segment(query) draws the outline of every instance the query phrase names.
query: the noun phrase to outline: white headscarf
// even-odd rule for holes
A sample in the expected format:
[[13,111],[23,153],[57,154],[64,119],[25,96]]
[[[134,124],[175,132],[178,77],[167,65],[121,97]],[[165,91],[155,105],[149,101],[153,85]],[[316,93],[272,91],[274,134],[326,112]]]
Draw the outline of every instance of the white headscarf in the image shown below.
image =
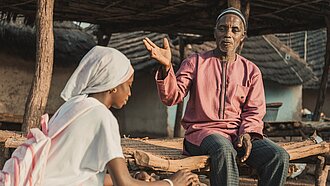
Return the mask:
[[61,93],[61,97],[66,101],[75,96],[79,95],[102,92],[112,89],[125,82],[130,78],[134,71],[132,67],[128,58],[123,54],[119,51],[113,48],[99,46],[95,46],[84,56],[79,65],[71,76],[62,92]]

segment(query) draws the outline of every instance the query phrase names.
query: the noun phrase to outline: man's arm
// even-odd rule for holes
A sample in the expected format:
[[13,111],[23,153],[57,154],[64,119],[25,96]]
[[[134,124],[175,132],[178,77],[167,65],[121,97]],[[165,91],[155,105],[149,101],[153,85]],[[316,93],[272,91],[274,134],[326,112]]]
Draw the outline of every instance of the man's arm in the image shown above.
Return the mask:
[[158,92],[160,96],[161,100],[164,104],[169,106],[174,105],[182,101],[189,91],[190,87],[191,84],[194,77],[194,71],[196,63],[196,55],[193,56],[183,61],[180,68],[176,74],[175,74],[172,65],[168,71],[165,67],[162,67],[157,70],[156,77],[155,76]]
[[250,133],[252,138],[263,138],[263,131],[264,125],[262,120],[266,112],[266,103],[265,99],[264,88],[261,74],[257,74],[252,80],[252,81],[247,98],[246,102],[243,107],[241,116],[242,122],[239,131],[239,136],[246,133]]

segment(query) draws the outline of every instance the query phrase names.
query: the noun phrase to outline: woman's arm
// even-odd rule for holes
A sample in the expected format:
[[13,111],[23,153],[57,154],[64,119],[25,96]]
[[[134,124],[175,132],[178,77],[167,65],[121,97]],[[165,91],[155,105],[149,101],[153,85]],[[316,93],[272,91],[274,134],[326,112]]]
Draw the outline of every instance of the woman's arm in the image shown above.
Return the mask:
[[[126,166],[125,160],[122,158],[116,158],[112,160],[107,164],[111,177],[113,184],[113,185],[120,186],[128,186],[126,185],[133,186],[169,186],[168,182],[162,180],[153,182],[148,182],[137,180],[131,177],[128,170]],[[175,186],[186,186],[194,182],[198,182],[198,176],[194,174],[187,170],[181,170],[177,172],[170,178],[171,180]]]

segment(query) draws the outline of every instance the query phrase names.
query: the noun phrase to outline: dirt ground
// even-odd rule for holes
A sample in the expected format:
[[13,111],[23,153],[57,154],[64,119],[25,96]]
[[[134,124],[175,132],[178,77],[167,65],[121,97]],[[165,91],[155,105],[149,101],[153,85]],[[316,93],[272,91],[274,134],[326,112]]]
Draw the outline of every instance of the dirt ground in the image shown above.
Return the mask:
[[[303,173],[302,174],[294,178],[288,178],[286,182],[285,186],[313,186],[315,185],[314,180],[314,176],[309,174]],[[240,186],[257,186],[257,180],[258,179],[245,176],[241,176],[240,179]],[[203,175],[199,175],[199,177],[200,181],[208,186],[210,186],[210,182],[208,177],[206,176],[208,175],[201,174]],[[155,174],[157,175],[156,178],[157,180],[167,178],[171,175],[170,174],[165,174],[158,172]],[[326,186],[330,186],[330,181],[328,181]]]
[[[315,184],[313,175],[301,174],[303,175],[298,176],[295,178],[288,178],[286,182],[285,186],[314,186]],[[257,179],[252,178],[248,177],[240,177],[240,186],[256,186],[257,184]],[[204,175],[200,175],[199,177],[201,182],[206,184],[206,185],[210,186],[209,179]],[[328,181],[326,186],[330,186],[330,181]]]
[[[310,178],[301,178],[295,179],[297,178],[292,179],[288,178],[286,183],[285,186],[315,186],[314,181],[312,177],[308,177]],[[249,178],[245,177],[241,177],[240,180],[240,186],[256,186],[257,184],[257,179]],[[205,178],[200,178],[201,182],[206,184],[206,185],[210,186],[209,179]],[[330,183],[326,184],[329,185],[330,185]]]

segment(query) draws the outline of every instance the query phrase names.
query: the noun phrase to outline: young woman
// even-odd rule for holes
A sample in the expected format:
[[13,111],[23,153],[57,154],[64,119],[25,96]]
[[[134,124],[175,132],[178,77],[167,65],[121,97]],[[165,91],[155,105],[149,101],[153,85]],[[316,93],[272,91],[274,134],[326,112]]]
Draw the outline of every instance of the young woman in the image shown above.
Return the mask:
[[[121,147],[119,130],[117,121],[109,109],[112,107],[119,109],[125,105],[131,95],[131,88],[133,81],[133,69],[127,57],[117,50],[112,48],[95,46],[84,56],[79,65],[70,78],[60,96],[66,101],[59,109],[49,122],[49,135],[55,134],[58,130],[62,130],[53,140],[50,151],[45,173],[44,185],[50,186],[71,185],[94,185],[113,184],[117,186],[151,185],[167,186],[171,185],[180,186],[190,185],[198,180],[196,175],[187,170],[181,170],[176,173],[169,179],[151,182],[140,181],[131,177],[127,168]],[[106,167],[110,172],[111,178],[105,175]],[[63,130],[63,125],[69,123],[66,128]]]

